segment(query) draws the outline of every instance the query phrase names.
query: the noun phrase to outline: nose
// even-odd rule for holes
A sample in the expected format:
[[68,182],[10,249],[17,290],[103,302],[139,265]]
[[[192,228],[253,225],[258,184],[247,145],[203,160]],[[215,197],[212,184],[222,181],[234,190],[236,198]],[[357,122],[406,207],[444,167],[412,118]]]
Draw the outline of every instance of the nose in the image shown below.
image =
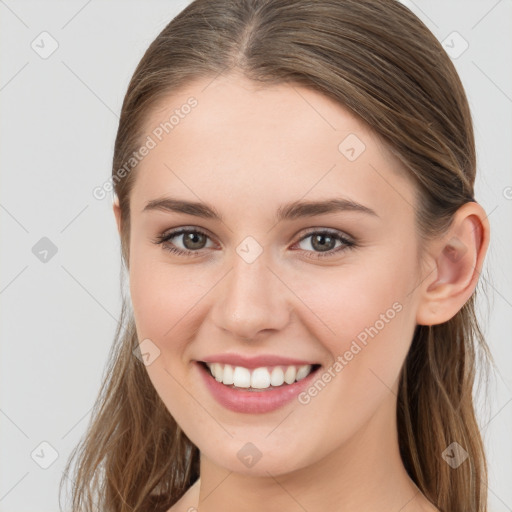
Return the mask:
[[276,271],[269,266],[267,260],[261,256],[250,264],[239,257],[234,258],[233,267],[219,284],[212,308],[212,318],[215,325],[221,330],[229,333],[232,337],[248,340],[252,340],[262,335],[263,331],[274,331],[283,329],[290,322],[290,314],[292,307],[291,298],[292,294]]

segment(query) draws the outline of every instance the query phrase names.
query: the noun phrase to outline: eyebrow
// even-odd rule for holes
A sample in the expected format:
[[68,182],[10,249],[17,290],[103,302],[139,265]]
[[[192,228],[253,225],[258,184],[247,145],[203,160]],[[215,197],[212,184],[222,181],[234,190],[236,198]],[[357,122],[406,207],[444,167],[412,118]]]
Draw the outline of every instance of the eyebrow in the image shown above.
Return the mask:
[[[353,212],[360,212],[374,216],[379,217],[375,211],[368,207],[348,199],[340,198],[331,199],[319,201],[296,201],[282,205],[278,209],[274,220],[278,222],[319,215],[346,211]],[[212,206],[206,203],[182,200],[169,197],[165,197],[149,201],[144,208],[142,212],[155,210],[182,213],[204,218],[223,221],[222,215]]]

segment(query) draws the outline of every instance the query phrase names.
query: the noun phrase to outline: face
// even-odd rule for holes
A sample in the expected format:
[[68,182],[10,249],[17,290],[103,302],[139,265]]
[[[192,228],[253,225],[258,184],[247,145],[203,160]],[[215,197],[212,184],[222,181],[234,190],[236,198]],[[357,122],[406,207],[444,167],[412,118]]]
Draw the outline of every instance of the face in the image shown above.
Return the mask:
[[[397,379],[416,327],[417,284],[420,280],[414,215],[415,189],[389,151],[363,122],[338,103],[314,91],[291,84],[260,88],[240,76],[233,76],[194,82],[166,99],[149,117],[143,141],[154,141],[139,165],[130,199],[130,287],[138,337],[150,354],[146,369],[161,399],[188,437],[211,463],[233,471],[258,475],[286,473],[315,464],[324,457],[345,453],[359,440],[369,449],[394,437]],[[314,365],[315,372],[295,383],[258,391],[229,387],[213,378],[199,361],[220,361],[225,354],[249,357],[272,356],[265,365],[257,361],[251,366],[266,366],[272,376],[276,356]],[[219,217],[180,205],[169,200],[207,204]],[[244,462],[246,454],[258,456],[262,457],[252,466]],[[251,375],[242,366],[236,381]],[[195,98],[193,108],[184,107],[191,96]],[[284,363],[282,373],[294,374]],[[164,125],[175,113],[173,126]],[[325,203],[322,207],[301,204]]]

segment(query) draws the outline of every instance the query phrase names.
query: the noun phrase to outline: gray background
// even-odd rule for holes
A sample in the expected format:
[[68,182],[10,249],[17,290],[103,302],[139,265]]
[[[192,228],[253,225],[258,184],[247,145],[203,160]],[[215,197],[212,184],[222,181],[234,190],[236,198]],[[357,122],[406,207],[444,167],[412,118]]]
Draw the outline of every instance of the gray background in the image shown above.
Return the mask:
[[[0,512],[58,511],[57,487],[67,456],[85,432],[115,330],[120,306],[120,249],[109,197],[97,201],[91,191],[109,177],[114,139],[122,100],[130,77],[146,47],[187,1],[28,1],[0,0],[0,97],[2,113],[0,120],[1,167],[0,216],[2,239],[0,286],[1,319],[0,360]],[[479,166],[476,196],[488,213],[493,237],[482,277],[489,293],[489,305],[480,297],[481,320],[499,369],[489,384],[489,396],[478,404],[490,462],[490,503],[492,512],[512,511],[512,372],[512,233],[510,229],[512,214],[512,1],[404,1],[450,49],[467,92],[474,117]],[[48,56],[53,44],[59,47]]]

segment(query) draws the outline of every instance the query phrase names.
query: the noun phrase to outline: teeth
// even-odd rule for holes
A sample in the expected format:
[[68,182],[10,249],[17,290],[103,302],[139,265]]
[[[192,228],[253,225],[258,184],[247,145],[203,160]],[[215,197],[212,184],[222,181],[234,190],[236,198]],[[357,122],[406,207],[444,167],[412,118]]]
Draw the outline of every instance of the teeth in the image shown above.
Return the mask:
[[[249,388],[251,385],[251,375],[249,370],[245,368],[241,367],[235,367],[233,374],[233,384],[238,387]],[[222,368],[220,372],[221,379],[222,381]]]
[[212,375],[217,381],[229,386],[243,388],[264,389],[281,386],[283,383],[290,384],[301,380],[311,373],[312,365],[308,364],[297,367],[293,365],[283,367],[279,366],[271,367],[261,367],[250,370],[244,367],[237,366],[233,367],[232,365],[219,363],[206,363]]
[[222,365],[219,363],[213,363],[213,368],[211,368],[213,376],[215,377],[217,381],[222,382],[223,376]]
[[276,367],[272,369],[271,378],[271,385],[274,386],[279,386],[283,384],[284,382],[284,375],[283,371],[280,367]]
[[296,368],[293,366],[288,366],[284,374],[284,380],[287,384],[291,384],[295,381],[296,375]]
[[271,383],[271,377],[269,372],[266,368],[262,367],[261,368],[257,368],[253,370],[251,377],[251,387],[258,389],[264,389],[269,387]]
[[[227,385],[231,385],[234,383],[233,376],[233,367],[230,365],[225,364],[223,372],[223,377],[222,382]],[[219,366],[221,366],[220,363]]]
[[301,380],[307,376],[310,373],[311,369],[311,365],[306,365],[299,367],[299,369],[297,370],[296,379],[297,381]]

